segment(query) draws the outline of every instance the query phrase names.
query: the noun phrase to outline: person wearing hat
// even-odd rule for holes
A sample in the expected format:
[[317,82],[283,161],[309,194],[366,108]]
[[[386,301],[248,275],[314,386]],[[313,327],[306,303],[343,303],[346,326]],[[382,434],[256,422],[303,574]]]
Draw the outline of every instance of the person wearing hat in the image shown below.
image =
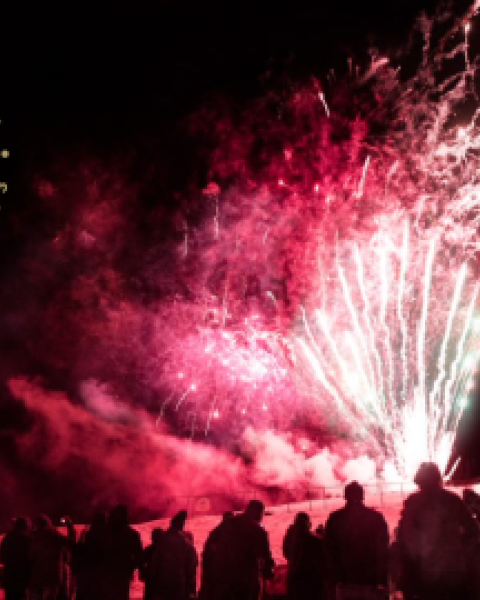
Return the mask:
[[184,534],[184,529],[187,518],[187,510],[180,510],[171,520],[169,527],[162,537],[161,543],[154,551],[151,566],[151,600],[185,600],[196,596],[196,573],[197,563],[196,556],[192,552],[192,548]]
[[398,539],[402,555],[404,576],[403,587],[404,596],[408,600],[414,598],[421,600],[453,600],[469,598],[470,590],[468,567],[470,549],[477,543],[479,534],[477,525],[460,497],[453,493],[444,489],[440,470],[435,463],[425,462],[420,465],[414,480],[419,490],[408,497],[405,501],[398,529]]
[[325,535],[330,560],[331,574],[336,591],[337,600],[363,600],[387,597],[388,555],[389,537],[387,524],[381,513],[364,505],[364,488],[354,480],[346,486],[344,492],[346,503],[344,507],[331,513],[327,519]]
[[212,567],[215,574],[212,600],[258,600],[262,586],[262,580],[273,577],[274,562],[272,556],[267,532],[261,525],[265,511],[265,505],[260,500],[251,500],[243,513],[227,519],[217,541],[217,549]]

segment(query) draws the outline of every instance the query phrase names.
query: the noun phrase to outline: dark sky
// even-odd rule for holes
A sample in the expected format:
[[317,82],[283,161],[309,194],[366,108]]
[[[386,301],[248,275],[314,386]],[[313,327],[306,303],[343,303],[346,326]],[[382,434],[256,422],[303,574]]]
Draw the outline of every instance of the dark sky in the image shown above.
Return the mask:
[[52,129],[61,124],[69,124],[65,136],[72,134],[75,124],[93,135],[97,127],[121,123],[161,120],[195,107],[203,94],[212,89],[225,88],[244,94],[254,85],[259,74],[269,67],[283,68],[288,64],[299,71],[326,69],[334,66],[352,50],[359,54],[373,41],[390,48],[403,42],[416,16],[424,6],[430,11],[438,4],[432,1],[408,2],[397,0],[387,3],[368,0],[356,3],[315,2],[311,1],[286,3],[268,2],[194,2],[189,0],[181,2],[152,2],[118,3],[108,11],[104,8],[67,13],[58,12],[33,14],[22,20],[14,46],[18,51],[8,67],[15,69],[15,108],[19,121],[14,122],[15,129],[45,127]]

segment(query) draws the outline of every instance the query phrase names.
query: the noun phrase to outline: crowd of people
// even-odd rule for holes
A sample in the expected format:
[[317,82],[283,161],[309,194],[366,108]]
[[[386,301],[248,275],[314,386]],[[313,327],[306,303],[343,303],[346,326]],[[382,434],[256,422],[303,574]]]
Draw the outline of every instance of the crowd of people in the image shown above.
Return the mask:
[[419,489],[406,499],[394,539],[390,542],[387,524],[381,512],[364,505],[364,489],[355,481],[345,486],[345,506],[331,513],[325,523],[313,531],[309,514],[299,512],[283,538],[283,553],[288,565],[284,568],[275,566],[267,533],[261,524],[266,509],[260,500],[251,500],[241,514],[224,513],[222,520],[207,537],[201,557],[201,580],[197,590],[198,557],[192,534],[185,530],[187,511],[181,511],[172,518],[168,529],[154,528],[150,544],[143,549],[139,533],[129,525],[128,509],[119,504],[107,515],[99,512],[78,539],[70,518],[62,520],[67,533],[61,533],[45,515],[37,517],[32,526],[26,518],[18,518],[0,544],[0,561],[3,565],[2,583],[7,600],[128,600],[135,570],[144,583],[144,600],[257,600],[271,598],[294,600],[377,600],[398,597],[408,600],[473,600],[480,597],[480,532],[477,519],[480,514],[480,498],[472,491],[465,491],[463,499],[443,487],[440,471],[434,463],[423,463],[414,479]]

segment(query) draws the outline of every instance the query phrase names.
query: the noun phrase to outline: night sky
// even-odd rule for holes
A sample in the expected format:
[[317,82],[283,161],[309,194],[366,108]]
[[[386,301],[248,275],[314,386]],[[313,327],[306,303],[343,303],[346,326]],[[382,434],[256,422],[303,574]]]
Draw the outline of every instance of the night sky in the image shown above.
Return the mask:
[[[10,472],[18,472],[20,487],[48,510],[60,513],[70,498],[64,491],[71,474],[52,474],[24,459],[15,442],[16,433],[29,431],[35,417],[11,396],[6,384],[10,378],[27,374],[37,377],[45,387],[69,392],[73,403],[77,401],[71,368],[60,360],[45,361],[51,341],[35,320],[36,310],[46,311],[59,281],[66,282],[72,269],[83,267],[73,250],[65,264],[58,264],[55,273],[35,280],[26,266],[42,240],[52,235],[76,207],[74,193],[64,207],[38,201],[38,186],[48,172],[53,180],[67,164],[94,155],[99,162],[116,164],[130,183],[144,182],[134,216],[136,240],[144,240],[147,248],[154,238],[168,233],[152,230],[148,217],[156,211],[172,215],[177,208],[175,190],[186,188],[191,181],[205,185],[200,149],[184,134],[184,120],[215,95],[233,99],[241,105],[261,92],[265,81],[306,80],[313,75],[321,76],[331,68],[344,70],[347,58],[353,56],[358,64],[368,64],[368,48],[389,49],[402,46],[422,8],[431,14],[439,4],[433,1],[341,2],[227,2],[182,0],[112,4],[111,8],[87,8],[16,16],[13,28],[15,33],[2,87],[2,146],[8,148],[11,156],[2,162],[9,193],[0,196],[0,445],[6,488]],[[465,458],[458,476],[469,477],[480,475],[480,411],[474,401],[463,422],[459,447]],[[66,363],[79,358],[74,334],[62,349]],[[155,293],[142,281],[133,283],[134,293],[148,295]],[[12,511],[19,492],[7,496],[4,520]],[[457,1],[453,12],[462,16],[470,3]],[[152,168],[152,155],[161,166],[158,171]],[[117,164],[119,155],[127,156],[124,166]],[[51,260],[47,254],[35,257],[41,262]],[[36,503],[23,502],[26,511]],[[40,491],[47,485],[53,493]]]

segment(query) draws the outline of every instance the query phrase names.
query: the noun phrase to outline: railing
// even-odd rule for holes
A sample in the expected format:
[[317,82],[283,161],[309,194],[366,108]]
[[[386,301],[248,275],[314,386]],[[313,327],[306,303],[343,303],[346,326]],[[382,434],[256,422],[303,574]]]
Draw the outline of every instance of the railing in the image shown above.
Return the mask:
[[[327,509],[343,503],[344,493],[344,486],[310,486],[303,489],[286,487],[271,489],[232,490],[228,496],[218,493],[205,493],[168,497],[164,498],[159,507],[159,514],[163,517],[171,516],[180,509],[186,509],[191,517],[195,516],[219,514],[227,510],[238,511],[242,510],[250,499],[257,498],[265,502],[269,509],[275,512],[298,510],[299,505],[306,505],[306,509],[321,508]],[[366,505],[380,507],[387,505],[403,503],[405,497],[415,489],[415,485],[408,483],[388,483],[381,481],[364,485]]]
[[[310,486],[303,489],[286,487],[271,489],[232,490],[228,496],[218,493],[205,493],[168,497],[164,498],[159,507],[159,517],[169,517],[181,509],[186,509],[190,517],[206,515],[217,515],[227,510],[238,511],[243,510],[249,500],[256,498],[261,499],[272,512],[288,512],[292,511],[320,509],[331,510],[344,503],[344,486]],[[365,505],[380,508],[388,506],[401,506],[406,497],[416,489],[415,484],[408,482],[400,482],[390,483],[382,481],[363,484],[365,495]],[[463,487],[447,486],[461,495]]]

